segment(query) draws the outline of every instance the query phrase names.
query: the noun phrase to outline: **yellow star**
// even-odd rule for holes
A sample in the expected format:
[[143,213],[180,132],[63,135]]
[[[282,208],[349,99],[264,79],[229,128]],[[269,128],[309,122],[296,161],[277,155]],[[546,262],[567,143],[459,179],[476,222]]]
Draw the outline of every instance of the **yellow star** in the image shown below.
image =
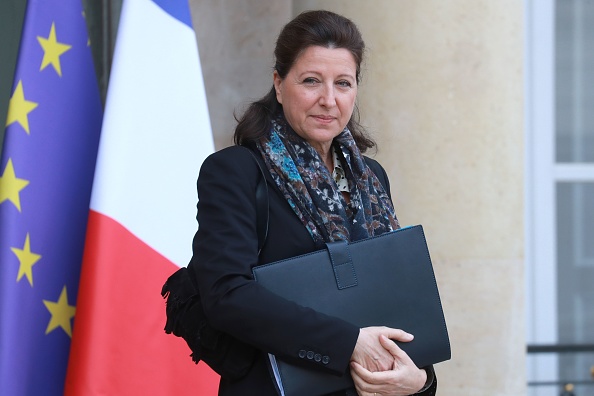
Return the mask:
[[27,232],[26,239],[22,250],[14,247],[10,248],[20,261],[20,265],[17,277],[17,282],[19,282],[22,277],[26,276],[29,281],[30,285],[33,286],[33,281],[32,268],[35,263],[41,258],[41,255],[31,252],[30,247],[30,238]]
[[9,159],[6,167],[2,176],[0,176],[0,204],[5,201],[9,200],[15,205],[19,212],[21,211],[21,208],[19,195],[20,191],[26,187],[29,183],[29,181],[24,179],[17,178],[15,174],[14,168],[11,159]]
[[44,55],[40,69],[40,71],[42,70],[50,64],[53,66],[60,78],[62,75],[61,71],[60,56],[67,51],[73,46],[64,44],[57,41],[55,29],[55,24],[53,21],[49,35],[47,39],[37,35],[37,38],[44,51]]
[[43,300],[43,303],[51,314],[51,318],[46,330],[45,334],[48,334],[59,326],[72,338],[71,320],[74,316],[76,310],[75,306],[69,306],[68,301],[66,286],[64,286],[57,302]]
[[6,126],[8,126],[17,121],[25,130],[29,134],[28,114],[38,106],[38,103],[25,100],[22,81],[19,81],[11,99],[10,97]]

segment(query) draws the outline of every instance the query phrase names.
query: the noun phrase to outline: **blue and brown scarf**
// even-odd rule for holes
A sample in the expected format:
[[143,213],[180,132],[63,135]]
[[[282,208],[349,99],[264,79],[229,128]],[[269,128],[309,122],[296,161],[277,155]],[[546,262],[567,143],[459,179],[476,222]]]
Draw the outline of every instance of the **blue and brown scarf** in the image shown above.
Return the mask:
[[340,240],[354,241],[381,234],[400,228],[392,202],[377,177],[367,165],[349,130],[345,128],[334,140],[333,145],[343,163],[350,191],[350,203],[347,204],[331,174],[315,149],[295,132],[282,116],[272,121],[271,133],[257,142],[257,146],[273,179],[287,201],[309,232],[316,244]]

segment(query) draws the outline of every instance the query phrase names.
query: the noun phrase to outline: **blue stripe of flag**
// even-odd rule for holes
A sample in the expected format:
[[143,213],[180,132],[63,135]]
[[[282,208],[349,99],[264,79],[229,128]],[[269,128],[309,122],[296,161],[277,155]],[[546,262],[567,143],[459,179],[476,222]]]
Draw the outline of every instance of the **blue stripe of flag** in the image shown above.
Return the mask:
[[151,0],[166,12],[176,19],[190,27],[192,27],[192,23],[189,5],[187,0]]

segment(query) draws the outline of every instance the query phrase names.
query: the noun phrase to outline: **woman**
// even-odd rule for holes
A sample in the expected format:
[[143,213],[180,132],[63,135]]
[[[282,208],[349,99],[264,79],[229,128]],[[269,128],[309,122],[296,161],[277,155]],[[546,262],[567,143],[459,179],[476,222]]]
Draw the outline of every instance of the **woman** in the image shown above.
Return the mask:
[[[267,365],[267,354],[335,375],[343,375],[350,369],[359,395],[410,395],[421,390],[423,395],[435,394],[436,384],[432,369],[418,369],[406,354],[388,339],[409,342],[413,336],[400,330],[383,327],[359,328],[345,321],[319,313],[274,295],[256,283],[251,276],[251,267],[318,250],[328,241],[339,240],[353,241],[388,232],[399,227],[389,195],[389,185],[385,171],[376,161],[363,157],[361,153],[374,145],[353,116],[365,43],[356,27],[349,19],[327,11],[311,11],[300,15],[284,27],[277,40],[272,89],[265,97],[251,105],[239,121],[235,133],[236,146],[219,151],[205,160],[198,181],[198,231],[194,240],[194,255],[189,267],[198,284],[204,310],[210,324],[240,341],[244,347],[258,350],[249,372],[237,381],[221,377],[219,395],[277,395]],[[257,216],[255,190],[261,175],[253,156],[239,145],[246,147],[256,155],[264,168],[269,194],[269,230],[265,246],[258,252]],[[353,389],[336,393],[342,395],[355,394]]]

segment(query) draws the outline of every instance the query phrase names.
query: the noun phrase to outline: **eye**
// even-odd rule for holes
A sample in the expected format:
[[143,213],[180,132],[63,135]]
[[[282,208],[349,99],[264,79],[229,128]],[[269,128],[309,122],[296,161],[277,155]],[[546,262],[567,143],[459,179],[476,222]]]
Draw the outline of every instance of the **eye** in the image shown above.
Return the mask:
[[336,84],[341,87],[345,88],[349,88],[353,86],[352,85],[349,81],[345,80],[338,80]]
[[303,84],[308,85],[313,85],[317,83],[318,81],[318,80],[312,77],[308,77],[303,80]]

